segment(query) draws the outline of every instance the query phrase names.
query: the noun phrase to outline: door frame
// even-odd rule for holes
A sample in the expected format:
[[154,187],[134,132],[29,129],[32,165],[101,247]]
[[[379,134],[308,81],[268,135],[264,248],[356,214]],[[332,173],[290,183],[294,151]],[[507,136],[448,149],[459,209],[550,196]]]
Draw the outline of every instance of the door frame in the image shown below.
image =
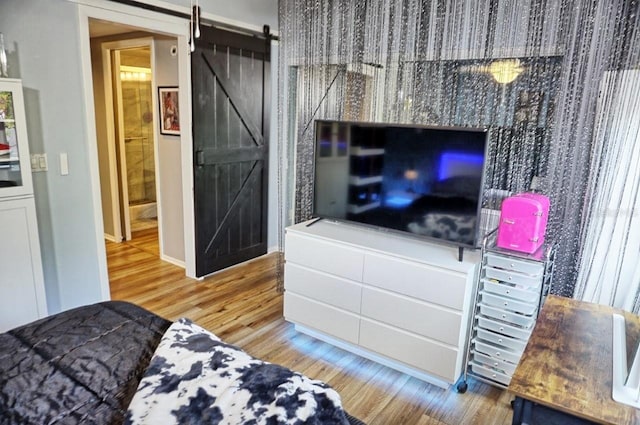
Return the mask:
[[184,225],[185,269],[188,277],[195,277],[195,254],[193,208],[193,193],[191,127],[192,121],[190,95],[191,90],[190,75],[190,59],[188,46],[189,34],[189,25],[185,20],[138,8],[102,0],[85,1],[78,5],[78,14],[80,53],[83,81],[82,80],[85,108],[85,120],[87,131],[87,150],[94,215],[101,293],[102,298],[106,300],[110,299],[109,281],[104,240],[104,229],[101,203],[99,169],[99,161],[96,142],[97,136],[95,118],[89,25],[90,18],[136,27],[153,33],[162,34],[177,38],[178,55],[179,105],[181,113],[181,132],[180,136],[182,171]]
[[[142,37],[101,43],[101,51],[103,68],[105,101],[105,107],[107,118],[107,135],[110,175],[112,211],[115,230],[115,238],[119,241],[131,239],[131,225],[128,207],[129,201],[127,184],[128,180],[123,128],[121,124],[116,129],[116,122],[114,114],[114,105],[118,105],[118,118],[117,122],[122,123],[122,102],[120,98],[114,103],[113,93],[115,76],[118,88],[117,96],[121,96],[121,83],[118,72],[114,72],[110,53],[116,52],[119,67],[119,51],[133,48],[150,47],[151,72],[151,107],[153,118],[153,140],[156,201],[158,208],[158,230],[161,256],[164,251],[162,230],[160,172],[158,157],[158,111],[156,107],[157,103],[155,70],[154,68],[155,60],[154,41],[152,37]],[[116,143],[119,147],[120,155],[115,150]],[[118,159],[120,163],[120,174],[117,165]],[[123,236],[122,231],[124,226],[125,231]],[[122,188],[120,192],[119,180]],[[119,134],[116,139],[116,130]]]

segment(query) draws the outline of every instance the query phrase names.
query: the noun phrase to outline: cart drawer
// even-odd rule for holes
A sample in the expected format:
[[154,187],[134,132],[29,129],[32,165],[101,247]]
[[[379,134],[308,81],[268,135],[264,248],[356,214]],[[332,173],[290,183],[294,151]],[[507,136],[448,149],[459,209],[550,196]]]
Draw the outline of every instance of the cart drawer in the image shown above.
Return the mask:
[[477,337],[482,340],[488,342],[504,347],[508,348],[516,352],[522,352],[526,345],[527,341],[520,340],[512,338],[486,330],[478,328],[477,331]]
[[537,303],[526,303],[514,300],[510,298],[500,296],[483,291],[481,294],[481,301],[488,305],[506,310],[523,314],[529,316],[533,315],[537,309]]
[[492,344],[474,339],[473,342],[476,351],[483,353],[493,358],[498,359],[503,359],[509,362],[516,364],[519,362],[522,352],[515,352],[511,350],[507,349],[503,347],[499,347]]
[[485,267],[485,277],[511,283],[515,285],[521,285],[533,288],[534,289],[539,289],[542,283],[543,277],[542,275],[538,276],[531,276],[524,274],[492,267]]
[[486,329],[509,336],[514,338],[518,338],[524,340],[528,340],[531,334],[532,330],[531,328],[527,329],[511,325],[504,322],[495,321],[485,317],[481,316],[477,316],[478,323],[478,327],[481,328]]
[[524,302],[533,303],[538,303],[540,295],[538,291],[523,289],[518,288],[508,283],[501,283],[484,279],[483,284],[484,288],[489,292],[496,294],[513,298]]
[[526,261],[507,256],[504,256],[492,253],[487,253],[486,256],[487,265],[498,268],[523,273],[532,276],[540,276],[544,271],[544,264],[540,262],[536,262]]
[[483,304],[479,304],[480,310],[483,315],[496,319],[517,325],[527,329],[531,329],[535,321],[534,316],[526,316],[511,312],[500,309]]
[[510,383],[511,377],[505,374],[493,369],[471,362],[471,368],[474,373],[481,376],[498,382],[504,385],[508,385]]
[[515,371],[517,365],[506,361],[503,359],[497,359],[479,352],[475,351],[472,354],[472,362],[483,364],[489,366],[498,370],[510,376],[512,376]]

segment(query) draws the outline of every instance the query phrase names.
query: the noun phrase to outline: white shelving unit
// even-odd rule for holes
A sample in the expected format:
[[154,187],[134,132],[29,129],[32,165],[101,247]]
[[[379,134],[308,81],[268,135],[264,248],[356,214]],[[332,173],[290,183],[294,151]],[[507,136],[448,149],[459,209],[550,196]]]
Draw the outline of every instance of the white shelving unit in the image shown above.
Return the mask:
[[465,392],[467,375],[502,388],[507,387],[525,348],[534,326],[540,309],[550,288],[553,271],[555,248],[551,245],[542,246],[536,253],[526,254],[495,247],[495,229],[483,240],[482,260],[475,293],[475,300],[467,346],[466,374],[458,385],[458,391]]
[[26,121],[21,80],[13,79],[0,79],[0,151],[4,152],[0,157],[0,271],[0,333],[47,315],[47,311],[39,240],[31,173],[29,148],[26,130]]

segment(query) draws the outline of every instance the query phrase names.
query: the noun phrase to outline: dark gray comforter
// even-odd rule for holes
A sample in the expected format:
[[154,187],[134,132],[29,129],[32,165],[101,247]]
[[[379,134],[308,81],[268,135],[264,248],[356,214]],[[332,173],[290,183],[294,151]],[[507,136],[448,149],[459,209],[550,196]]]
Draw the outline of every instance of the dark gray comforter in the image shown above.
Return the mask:
[[123,422],[130,401],[154,351],[170,322],[135,305],[123,302],[106,302],[70,310],[13,330],[0,335],[0,424],[115,424]]

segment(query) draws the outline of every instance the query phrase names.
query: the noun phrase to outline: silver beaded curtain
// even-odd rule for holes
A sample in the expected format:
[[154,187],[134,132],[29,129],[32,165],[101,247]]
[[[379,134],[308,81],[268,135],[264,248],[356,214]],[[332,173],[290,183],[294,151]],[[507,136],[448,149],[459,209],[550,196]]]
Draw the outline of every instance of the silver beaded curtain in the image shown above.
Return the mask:
[[280,156],[281,200],[288,199],[281,223],[302,221],[310,217],[313,194],[314,119],[334,119],[445,126],[488,127],[489,143],[483,202],[484,209],[498,209],[504,193],[529,191],[533,183],[552,200],[552,211],[547,236],[558,244],[553,293],[573,296],[586,209],[590,200],[588,182],[594,166],[592,142],[599,83],[606,70],[638,68],[638,2],[634,0],[440,0],[368,1],[280,0],[279,120]]

